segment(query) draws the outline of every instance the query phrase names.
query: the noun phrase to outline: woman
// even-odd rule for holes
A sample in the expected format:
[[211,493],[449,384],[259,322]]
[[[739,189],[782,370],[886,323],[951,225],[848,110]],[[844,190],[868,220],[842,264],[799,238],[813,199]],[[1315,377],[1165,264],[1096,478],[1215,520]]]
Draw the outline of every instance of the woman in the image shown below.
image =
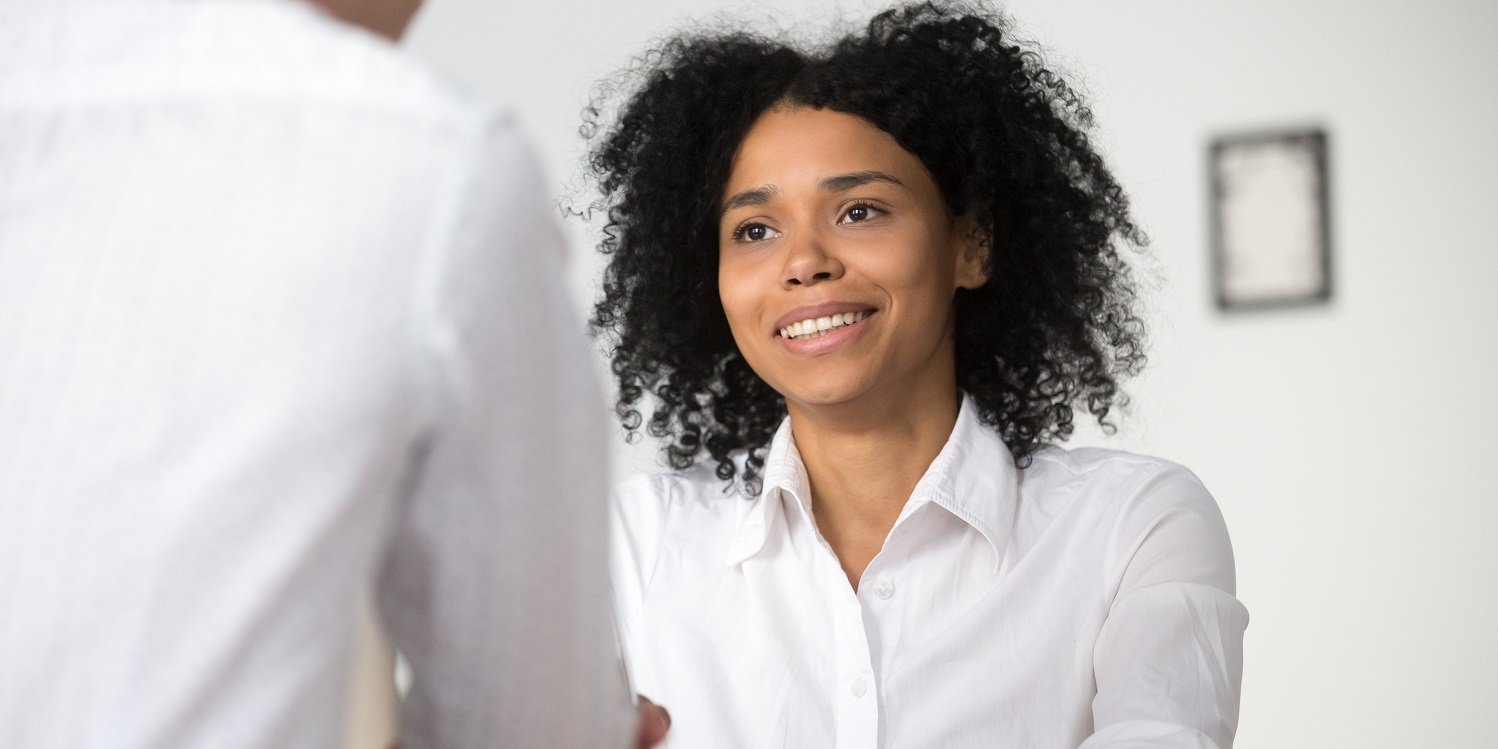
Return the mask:
[[1120,245],[1144,243],[1121,191],[1086,136],[1091,114],[1063,81],[1011,40],[1005,21],[959,6],[923,4],[881,13],[862,31],[812,53],[741,33],[679,37],[645,58],[644,80],[611,124],[591,122],[598,139],[592,158],[609,216],[603,249],[611,258],[594,325],[610,335],[623,424],[661,439],[673,473],[637,477],[618,489],[615,582],[622,632],[640,694],[671,709],[673,747],[1230,747],[1236,727],[1245,609],[1235,598],[1231,547],[1216,503],[1191,473],[1169,462],[1110,450],[1061,450],[1078,405],[1107,427],[1123,378],[1142,366],[1141,327]]

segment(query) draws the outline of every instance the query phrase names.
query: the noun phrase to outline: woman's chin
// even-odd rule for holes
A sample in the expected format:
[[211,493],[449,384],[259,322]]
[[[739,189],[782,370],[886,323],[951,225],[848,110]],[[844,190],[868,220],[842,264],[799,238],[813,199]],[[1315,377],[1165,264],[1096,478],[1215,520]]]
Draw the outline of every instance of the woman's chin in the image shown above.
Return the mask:
[[860,387],[861,383],[816,383],[818,384],[780,390],[784,396],[789,410],[844,409],[857,406],[863,401],[867,400],[867,388]]

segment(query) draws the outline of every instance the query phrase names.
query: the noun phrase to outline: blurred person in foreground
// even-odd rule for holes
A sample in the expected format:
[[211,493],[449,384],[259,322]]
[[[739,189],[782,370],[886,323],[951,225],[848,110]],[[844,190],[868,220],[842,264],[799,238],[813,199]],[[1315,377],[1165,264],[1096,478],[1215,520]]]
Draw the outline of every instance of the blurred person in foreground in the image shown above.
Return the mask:
[[1236,733],[1247,609],[1236,599],[1233,555],[1223,518],[1207,489],[1182,465],[1111,449],[1062,449],[1079,411],[1105,423],[1123,399],[1119,384],[1145,361],[1127,250],[1144,242],[1124,194],[1091,141],[1087,104],[996,14],[956,2],[908,4],[877,15],[865,27],[811,48],[741,31],[679,34],[641,58],[617,117],[594,108],[592,166],[602,188],[609,266],[594,322],[608,334],[624,424],[662,438],[671,472],[637,477],[618,488],[615,571],[622,633],[640,693],[672,707],[672,744],[687,747],[1038,747],[1227,749]]
[[604,430],[583,339],[560,283],[563,242],[549,218],[537,166],[508,113],[470,100],[392,46],[416,10],[415,0],[157,2],[26,4],[0,0],[0,602],[0,745],[22,747],[339,747],[356,604],[372,588],[394,644],[412,666],[399,729],[405,747],[624,747],[632,722],[611,649],[605,573]]

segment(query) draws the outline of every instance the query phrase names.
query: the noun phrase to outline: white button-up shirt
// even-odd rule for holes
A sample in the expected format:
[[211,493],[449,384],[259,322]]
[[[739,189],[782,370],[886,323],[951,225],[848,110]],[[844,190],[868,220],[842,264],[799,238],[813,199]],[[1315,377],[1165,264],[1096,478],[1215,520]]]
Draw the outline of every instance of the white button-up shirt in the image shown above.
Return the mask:
[[677,474],[637,476],[616,490],[615,582],[622,633],[638,692],[669,708],[674,719],[670,747],[721,749],[740,747],[873,748],[1230,747],[1237,723],[1246,609],[1234,596],[1234,561],[1223,520],[1211,496],[1191,473],[1166,461],[1109,450],[1045,448],[1021,471],[996,432],[979,421],[972,401],[965,400],[951,437],[920,481],[855,592],[817,526],[808,480],[787,420],[770,443],[760,496],[727,493],[708,465]]
[[413,668],[402,724],[404,747],[611,747],[626,743],[630,718],[610,639],[606,553],[605,409],[592,376],[584,332],[561,285],[562,242],[534,160],[507,113],[475,102],[382,40],[330,20],[304,2],[0,2],[0,746],[30,749],[333,749],[339,746],[357,601],[374,587],[394,640]]

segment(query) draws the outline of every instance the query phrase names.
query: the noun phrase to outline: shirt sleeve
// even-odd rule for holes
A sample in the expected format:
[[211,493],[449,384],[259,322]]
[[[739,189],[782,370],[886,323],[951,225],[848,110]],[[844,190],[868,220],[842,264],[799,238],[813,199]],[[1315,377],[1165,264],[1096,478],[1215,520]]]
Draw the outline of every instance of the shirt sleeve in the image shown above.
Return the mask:
[[1138,485],[1124,504],[1109,550],[1117,574],[1117,591],[1093,652],[1097,694],[1093,703],[1094,733],[1080,749],[1230,749],[1237,727],[1241,686],[1243,637],[1248,621],[1247,609],[1235,598],[1235,572],[1231,545],[1221,513],[1205,487],[1185,469],[1172,465],[1153,472]]
[[607,577],[606,438],[603,406],[588,356],[585,329],[572,312],[562,282],[563,240],[552,219],[533,156],[502,115],[495,115],[461,137],[446,201],[448,217],[437,224],[426,277],[416,280],[418,379],[430,402],[432,426],[403,508],[396,519],[379,590],[380,608],[395,646],[410,666],[411,680],[401,707],[401,743],[408,749],[436,747],[623,747],[632,723],[613,654]]

